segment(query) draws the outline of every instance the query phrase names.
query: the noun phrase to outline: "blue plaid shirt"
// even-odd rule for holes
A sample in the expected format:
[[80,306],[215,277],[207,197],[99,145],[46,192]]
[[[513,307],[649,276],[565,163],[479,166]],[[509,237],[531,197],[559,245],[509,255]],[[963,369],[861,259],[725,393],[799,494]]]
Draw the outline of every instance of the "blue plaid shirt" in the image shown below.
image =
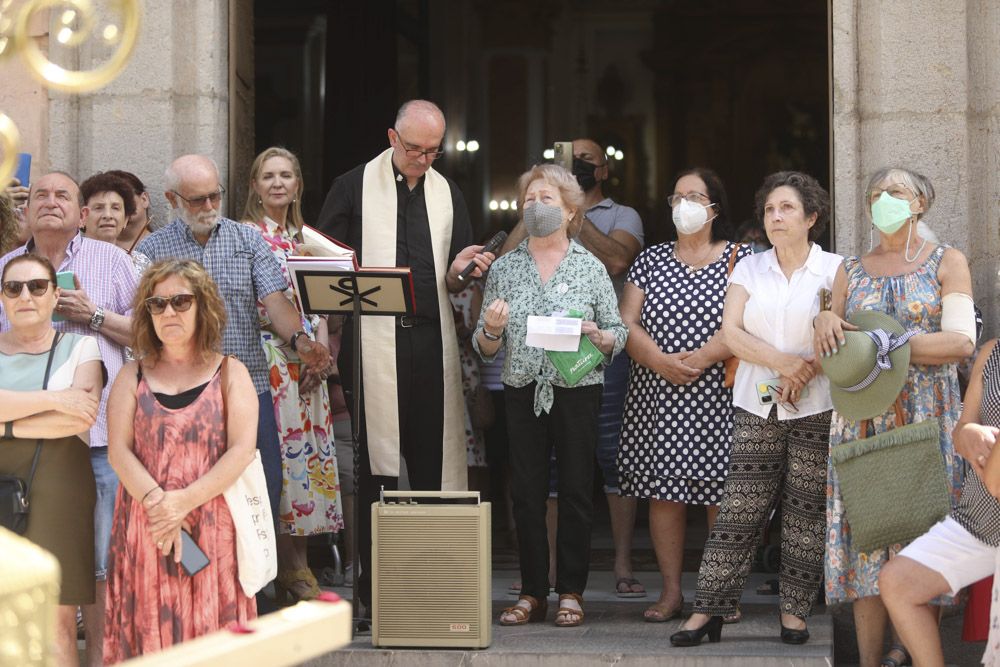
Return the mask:
[[177,219],[144,239],[136,249],[155,262],[171,258],[192,259],[200,262],[216,282],[227,309],[227,322],[223,340],[223,353],[235,355],[248,369],[258,394],[269,392],[268,365],[261,345],[257,301],[271,293],[284,291],[288,286],[279,264],[255,227],[238,223],[222,217],[204,246],[196,240],[189,226],[181,220]]

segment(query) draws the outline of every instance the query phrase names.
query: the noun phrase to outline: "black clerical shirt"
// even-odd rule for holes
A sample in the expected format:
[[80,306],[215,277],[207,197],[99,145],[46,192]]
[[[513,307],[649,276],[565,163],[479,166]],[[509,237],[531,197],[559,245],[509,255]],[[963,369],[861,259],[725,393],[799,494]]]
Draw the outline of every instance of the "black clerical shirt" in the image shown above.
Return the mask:
[[[415,298],[415,315],[439,320],[439,311],[434,260],[424,192],[425,177],[421,177],[416,186],[410,190],[404,177],[393,167],[396,180],[397,199],[396,266],[408,266],[412,269]],[[363,164],[336,178],[327,196],[317,222],[317,228],[324,233],[352,247],[356,251],[360,263],[364,263],[362,248],[362,190],[365,165]],[[453,210],[452,233],[447,265],[451,264],[458,252],[472,244],[472,229],[464,198],[454,181],[446,178],[450,188]]]

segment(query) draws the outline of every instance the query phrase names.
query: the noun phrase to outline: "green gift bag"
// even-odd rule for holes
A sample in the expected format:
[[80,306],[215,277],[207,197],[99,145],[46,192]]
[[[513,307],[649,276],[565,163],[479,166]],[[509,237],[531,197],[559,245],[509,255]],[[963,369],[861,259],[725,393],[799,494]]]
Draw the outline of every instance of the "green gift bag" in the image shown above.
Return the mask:
[[586,335],[581,335],[578,350],[574,352],[545,351],[549,358],[569,386],[573,386],[604,360],[604,355],[590,340]]
[[[550,360],[565,380],[568,386],[574,386],[592,370],[604,361],[604,355],[590,340],[586,335],[581,335],[579,347],[576,352],[558,351],[546,351]],[[564,316],[583,319],[583,312],[571,308]]]
[[[831,452],[831,459],[839,480],[845,514],[850,527],[852,549],[859,553],[869,552],[895,544],[908,542],[923,534],[950,511],[949,487],[939,444],[940,429],[938,420],[934,418],[911,424],[904,424],[900,407],[897,400],[897,424],[903,424],[889,431],[835,447]],[[866,419],[861,425],[861,434],[867,433]]]

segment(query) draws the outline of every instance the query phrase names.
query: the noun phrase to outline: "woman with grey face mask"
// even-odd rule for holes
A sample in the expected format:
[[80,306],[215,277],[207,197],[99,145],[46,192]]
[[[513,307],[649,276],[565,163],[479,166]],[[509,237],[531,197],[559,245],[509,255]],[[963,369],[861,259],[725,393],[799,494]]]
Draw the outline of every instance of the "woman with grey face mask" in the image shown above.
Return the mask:
[[[472,343],[484,361],[491,361],[502,347],[506,353],[502,374],[509,435],[511,486],[523,585],[517,604],[504,610],[500,618],[501,625],[517,625],[545,620],[549,587],[547,538],[545,518],[551,447],[555,445],[558,479],[558,535],[556,547],[556,590],[559,595],[559,609],[555,617],[556,626],[578,626],[583,622],[582,595],[587,583],[590,554],[593,472],[604,368],[624,347],[628,331],[620,319],[614,287],[602,263],[573,239],[582,221],[583,193],[572,174],[553,164],[534,167],[519,178],[520,199],[528,237],[492,265],[486,284],[483,308]],[[528,320],[530,316],[582,318],[578,348],[580,355],[568,363],[529,335]],[[537,324],[555,324],[546,318]]]

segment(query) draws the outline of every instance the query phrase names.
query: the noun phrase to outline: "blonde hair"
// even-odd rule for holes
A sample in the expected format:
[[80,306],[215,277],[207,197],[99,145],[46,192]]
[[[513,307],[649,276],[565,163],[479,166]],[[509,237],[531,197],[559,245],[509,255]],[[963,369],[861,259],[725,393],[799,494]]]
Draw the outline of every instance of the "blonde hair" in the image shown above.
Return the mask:
[[226,309],[216,284],[202,265],[194,260],[171,259],[151,264],[143,274],[132,303],[132,348],[137,358],[155,363],[159,358],[163,344],[156,333],[151,315],[144,302],[152,296],[156,286],[169,277],[176,275],[187,281],[195,298],[196,306],[195,348],[198,355],[203,359],[207,358],[213,353],[221,351],[222,338],[226,323]]
[[301,201],[304,188],[304,183],[300,163],[294,153],[282,147],[273,146],[264,150],[255,158],[250,171],[250,186],[243,216],[243,221],[256,222],[262,221],[266,214],[259,196],[253,186],[262,169],[264,162],[273,157],[282,157],[288,159],[292,166],[298,185],[286,219],[286,228],[295,231],[300,231],[304,222],[301,207]]
[[584,215],[583,207],[585,196],[576,179],[569,171],[557,165],[551,164],[535,165],[529,170],[520,176],[518,180],[519,196],[518,205],[522,212],[527,189],[535,180],[540,180],[557,189],[565,206],[574,208],[575,212],[567,226],[567,236],[574,237],[579,233]]

